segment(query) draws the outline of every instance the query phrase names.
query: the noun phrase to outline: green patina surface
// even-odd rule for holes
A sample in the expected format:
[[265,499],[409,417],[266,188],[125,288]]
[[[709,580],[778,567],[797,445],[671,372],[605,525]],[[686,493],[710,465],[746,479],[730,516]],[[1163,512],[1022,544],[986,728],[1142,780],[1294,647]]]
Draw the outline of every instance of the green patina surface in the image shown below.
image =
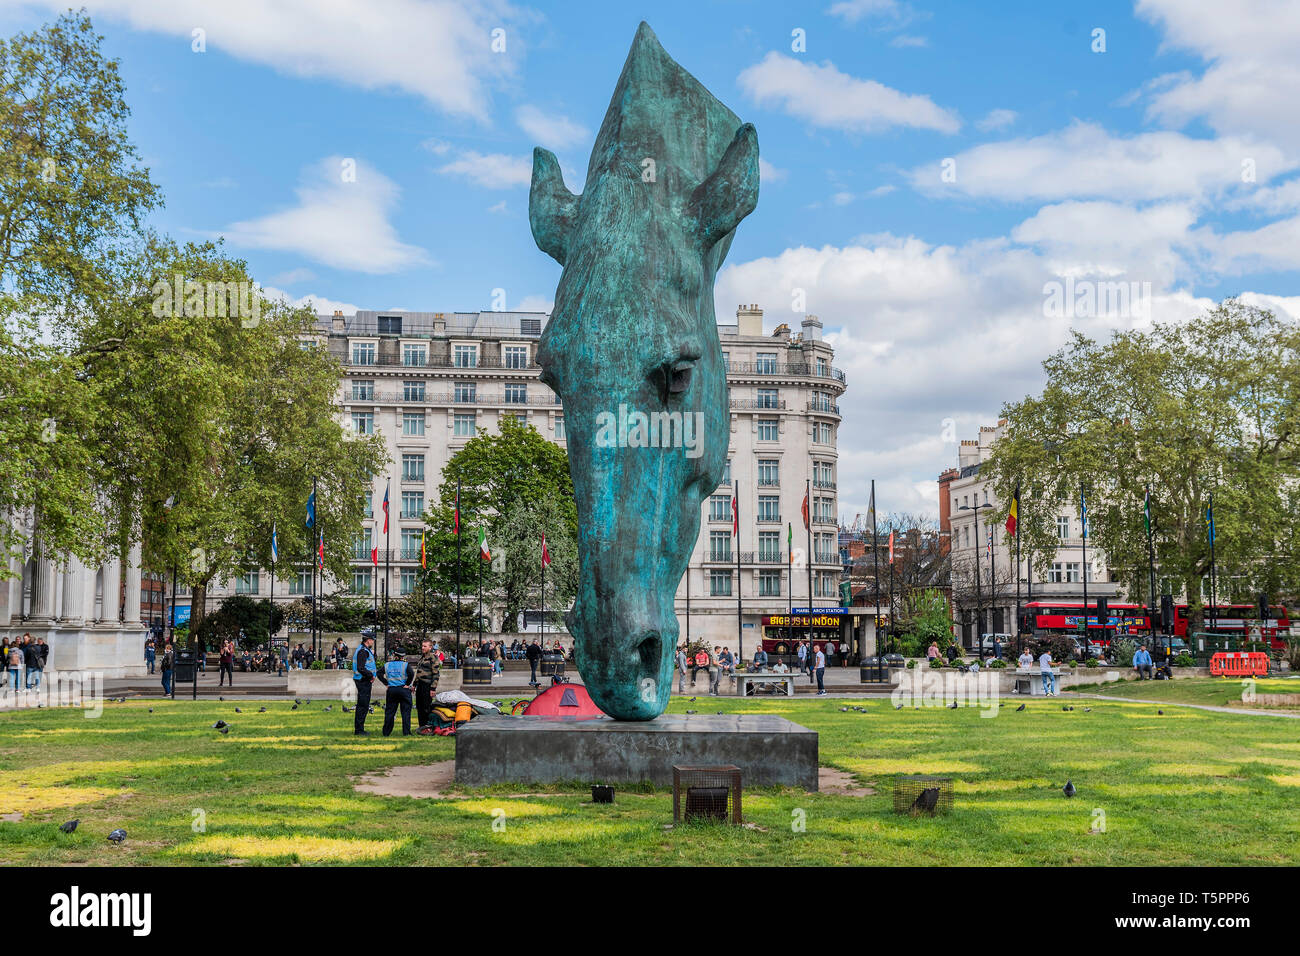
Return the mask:
[[575,196],[565,186],[555,157],[544,149],[535,150],[529,221],[538,246],[564,266],[539,354],[543,378],[562,398],[579,521],[580,581],[569,627],[575,638],[577,663],[592,697],[606,713],[619,719],[651,720],[667,707],[677,636],[674,597],[699,530],[701,500],[715,490],[724,472],[729,426],[726,381],[713,304],[714,281],[738,223],[756,206],[759,184],[757,135],[667,54],[648,26],[641,23],[594,145],[583,193]]

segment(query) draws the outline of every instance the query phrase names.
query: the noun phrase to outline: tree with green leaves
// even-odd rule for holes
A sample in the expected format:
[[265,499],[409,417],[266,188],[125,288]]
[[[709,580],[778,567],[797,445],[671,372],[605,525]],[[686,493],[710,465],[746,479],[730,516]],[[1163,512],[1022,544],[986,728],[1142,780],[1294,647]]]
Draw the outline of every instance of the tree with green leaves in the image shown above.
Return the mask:
[[1192,609],[1194,629],[1202,626],[1202,580],[1211,570],[1206,514],[1212,494],[1217,535],[1215,546],[1220,600],[1249,600],[1254,591],[1293,593],[1299,567],[1295,547],[1300,521],[1300,329],[1265,310],[1232,299],[1184,324],[1156,323],[1149,329],[1116,332],[1103,344],[1076,332],[1069,344],[1043,362],[1048,381],[1041,394],[1004,405],[1007,430],[980,471],[994,482],[1003,520],[1014,490],[1019,485],[1022,554],[1032,552],[1039,574],[1045,573],[1056,547],[1054,515],[1079,512],[1080,489],[1087,497],[1089,543],[1103,552],[1129,597],[1150,603],[1144,497],[1150,487],[1157,576],[1184,594]]

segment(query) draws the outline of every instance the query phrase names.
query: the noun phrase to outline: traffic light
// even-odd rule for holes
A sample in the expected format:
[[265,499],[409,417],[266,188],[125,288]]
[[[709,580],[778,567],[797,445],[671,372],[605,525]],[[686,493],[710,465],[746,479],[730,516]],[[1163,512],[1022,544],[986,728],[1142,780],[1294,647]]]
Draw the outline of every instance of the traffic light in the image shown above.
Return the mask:
[[1108,608],[1108,599],[1100,596],[1097,600],[1096,613],[1098,624],[1103,627],[1107,625],[1109,617]]
[[1174,630],[1174,604],[1172,595],[1164,594],[1161,598],[1160,612],[1162,629],[1167,634],[1172,634]]
[[1269,607],[1270,603],[1268,594],[1265,592],[1259,592],[1257,599],[1259,616],[1261,628],[1267,627],[1269,618]]
[[1035,621],[1035,615],[1033,611],[1022,610],[1019,617],[1019,632],[1023,634],[1033,632]]

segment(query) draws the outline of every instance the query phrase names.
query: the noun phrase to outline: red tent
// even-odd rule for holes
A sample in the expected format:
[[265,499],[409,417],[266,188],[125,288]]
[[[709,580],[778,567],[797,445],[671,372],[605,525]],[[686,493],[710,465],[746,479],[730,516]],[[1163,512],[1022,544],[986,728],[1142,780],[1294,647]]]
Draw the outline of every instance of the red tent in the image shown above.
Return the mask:
[[523,711],[524,715],[576,719],[587,719],[605,716],[603,712],[596,706],[583,686],[578,684],[567,683],[553,685],[533,699]]

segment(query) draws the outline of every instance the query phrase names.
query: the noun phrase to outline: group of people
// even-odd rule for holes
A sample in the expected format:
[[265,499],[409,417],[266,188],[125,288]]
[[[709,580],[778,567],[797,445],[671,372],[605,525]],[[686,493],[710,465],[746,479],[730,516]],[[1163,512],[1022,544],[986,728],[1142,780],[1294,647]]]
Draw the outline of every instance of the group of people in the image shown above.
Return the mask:
[[[730,676],[734,687],[740,659],[728,648],[716,644],[711,653],[705,646],[690,656],[686,644],[681,644],[677,651],[678,693],[684,694],[688,670],[692,689],[696,686],[699,672],[703,670],[709,678],[709,695],[718,697],[721,680]],[[827,646],[801,641],[796,648],[799,672],[808,674],[810,682],[816,681],[819,696],[825,696],[824,676],[827,663]],[[769,669],[769,656],[760,643],[750,663],[751,670],[761,672]],[[790,668],[782,661],[770,668],[773,673],[789,673]]]
[[12,690],[38,688],[49,657],[49,648],[43,637],[35,638],[29,633],[25,633],[20,637],[11,641],[7,636],[0,645],[0,653],[7,671],[7,686]]
[[365,728],[374,682],[381,679],[385,688],[384,719],[382,733],[387,738],[393,731],[397,715],[400,710],[404,735],[411,735],[411,714],[413,691],[419,727],[425,727],[429,722],[441,667],[441,653],[435,650],[433,639],[425,638],[421,643],[421,654],[414,666],[400,656],[391,659],[380,668],[374,650],[375,640],[373,635],[365,635],[353,659],[352,669],[356,692],[356,705],[354,717],[354,735],[369,736]]

